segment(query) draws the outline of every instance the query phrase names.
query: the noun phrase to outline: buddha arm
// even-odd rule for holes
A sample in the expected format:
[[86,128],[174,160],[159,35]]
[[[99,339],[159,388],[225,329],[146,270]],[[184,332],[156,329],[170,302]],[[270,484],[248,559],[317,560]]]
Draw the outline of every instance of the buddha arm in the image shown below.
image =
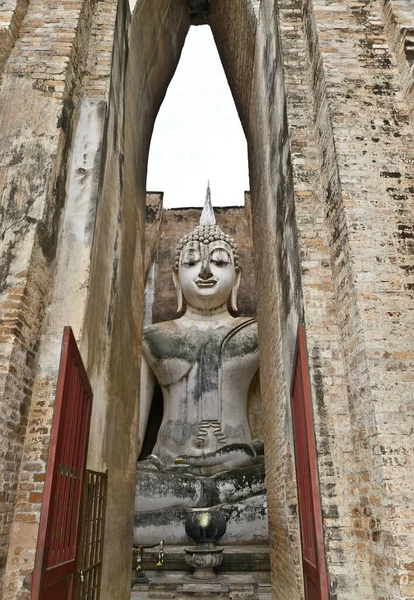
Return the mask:
[[141,452],[145,436],[150,411],[152,402],[155,385],[155,377],[152,371],[144,357],[142,357],[141,370],[140,395],[139,414],[138,447],[138,453],[138,458]]

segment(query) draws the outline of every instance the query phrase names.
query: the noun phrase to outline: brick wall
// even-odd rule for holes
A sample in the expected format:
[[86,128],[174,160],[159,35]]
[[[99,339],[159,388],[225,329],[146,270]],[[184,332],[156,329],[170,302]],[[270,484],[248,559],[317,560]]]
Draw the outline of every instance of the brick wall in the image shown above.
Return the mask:
[[382,16],[387,38],[400,74],[400,83],[405,94],[411,121],[413,123],[414,115],[414,96],[413,73],[414,51],[414,17],[412,3],[408,0],[401,0],[397,2],[394,0],[384,0],[381,5],[382,7]]
[[26,14],[28,3],[26,0],[9,0],[2,2],[0,8],[0,76],[18,36],[21,24]]
[[344,375],[332,275],[331,254],[320,175],[320,169],[312,97],[312,83],[308,53],[302,22],[302,2],[280,2],[279,9],[291,153],[295,194],[295,209],[299,239],[302,288],[312,395],[314,402],[314,419],[323,521],[325,533],[325,548],[328,572],[338,578],[340,593],[353,597],[362,590],[367,594],[366,569],[358,560],[357,540],[350,535],[352,507],[350,502],[351,480],[350,472],[352,465],[345,458],[352,456],[351,428]]
[[[411,260],[406,242],[410,237],[412,213],[412,171],[409,146],[411,139],[406,99],[394,58],[390,52],[379,3],[371,2],[354,4],[314,2],[303,6],[304,27],[311,70],[318,156],[331,256],[333,287],[348,396],[347,409],[351,421],[352,449],[348,462],[353,521],[350,533],[356,540],[360,573],[367,572],[364,597],[383,598],[410,597],[408,553],[412,543],[407,529],[412,491],[407,483],[411,451],[409,437],[412,425],[410,418],[411,377],[408,372],[412,359],[409,336],[412,324]],[[348,584],[342,579],[343,594]]]
[[117,4],[112,0],[103,0],[96,3],[95,13],[90,36],[90,50],[87,65],[87,78],[85,87],[86,97],[102,100],[108,99],[111,76],[112,55],[115,33],[115,24]]
[[20,30],[20,36],[12,52],[4,73],[10,75],[23,76],[32,80],[34,88],[40,90],[46,95],[50,95],[60,99],[64,97],[75,103],[81,92],[80,84],[85,72],[88,53],[89,36],[95,4],[94,0],[86,0],[81,3],[68,0],[57,5],[49,0],[33,0]]
[[[14,517],[24,528],[24,523],[32,521],[34,517],[25,513],[33,507],[33,502],[38,503],[41,499],[42,479],[39,474],[42,469],[39,463],[31,459],[22,462],[22,446],[28,425],[34,381],[34,368],[37,356],[39,328],[41,326],[49,277],[42,263],[42,256],[40,248],[35,246],[30,265],[31,278],[23,273],[16,277],[14,283],[8,290],[7,300],[1,302],[2,318],[0,332],[2,348],[11,348],[10,352],[1,356],[1,377],[0,381],[2,398],[1,437],[1,448],[2,462],[0,476],[0,544],[2,573],[4,572],[15,503],[19,498],[17,477],[21,468],[22,473],[25,500],[21,510]],[[33,426],[32,435],[38,439],[46,432],[43,424],[38,422]]]

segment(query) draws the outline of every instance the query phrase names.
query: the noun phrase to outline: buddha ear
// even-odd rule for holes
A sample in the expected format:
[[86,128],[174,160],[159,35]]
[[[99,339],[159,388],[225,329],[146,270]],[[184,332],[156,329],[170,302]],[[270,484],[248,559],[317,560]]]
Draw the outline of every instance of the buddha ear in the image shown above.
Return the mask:
[[178,276],[178,272],[174,267],[172,273],[174,286],[176,291],[177,301],[177,313],[181,312],[183,308],[183,296]]
[[232,289],[231,293],[230,302],[231,309],[235,312],[239,311],[238,310],[237,305],[237,299],[240,283],[242,270],[239,266],[236,270],[236,275],[235,282]]

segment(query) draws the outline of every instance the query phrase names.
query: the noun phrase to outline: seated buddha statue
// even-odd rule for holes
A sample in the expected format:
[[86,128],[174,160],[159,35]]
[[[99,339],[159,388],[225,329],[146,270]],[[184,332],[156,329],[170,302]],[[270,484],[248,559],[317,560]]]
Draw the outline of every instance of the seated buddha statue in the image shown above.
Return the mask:
[[144,328],[143,336],[139,434],[140,449],[144,439],[156,381],[161,387],[163,398],[163,417],[152,454],[137,463],[137,475],[134,528],[134,543],[141,547],[161,541],[172,544],[188,543],[184,528],[185,516],[190,508],[220,507],[227,520],[227,530],[222,543],[259,543],[267,541],[267,513],[263,451],[261,439],[253,439],[248,418],[248,391],[259,365],[257,326],[256,320],[245,317],[233,317],[228,310],[228,302],[235,312],[241,273],[236,242],[216,225],[208,188],[206,202],[198,227],[178,242],[173,273],[179,312],[185,307],[185,313],[179,319],[154,324]]

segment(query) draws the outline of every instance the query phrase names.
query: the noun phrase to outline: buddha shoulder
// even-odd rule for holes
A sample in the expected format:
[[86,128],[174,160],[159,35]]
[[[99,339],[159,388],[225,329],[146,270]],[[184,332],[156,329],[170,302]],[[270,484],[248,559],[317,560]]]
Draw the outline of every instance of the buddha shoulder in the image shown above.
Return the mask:
[[171,359],[181,359],[187,362],[193,363],[200,346],[203,342],[204,338],[204,332],[195,330],[185,331],[178,327],[175,321],[167,321],[165,322],[157,323],[144,328],[143,337],[143,353],[145,358],[150,361],[161,361]]
[[224,351],[225,356],[241,356],[249,354],[253,354],[258,352],[258,340],[257,321],[253,319],[244,317],[235,319],[234,326],[226,340]]

